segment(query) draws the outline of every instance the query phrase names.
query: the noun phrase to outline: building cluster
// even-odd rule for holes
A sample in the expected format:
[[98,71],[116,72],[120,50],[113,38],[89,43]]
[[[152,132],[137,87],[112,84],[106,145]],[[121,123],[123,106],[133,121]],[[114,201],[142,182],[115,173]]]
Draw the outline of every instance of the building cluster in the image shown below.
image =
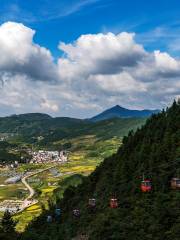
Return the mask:
[[12,214],[17,213],[22,211],[28,207],[37,203],[37,200],[29,200],[25,199],[24,201],[18,200],[5,200],[2,202],[0,202],[0,212],[4,212],[7,211],[11,213]]
[[56,162],[66,162],[68,160],[67,157],[67,153],[64,151],[50,151],[40,150],[36,152],[33,152],[32,154],[32,158],[30,162],[31,163],[39,163]]
[[23,203],[23,201],[19,200],[20,201],[16,200],[5,200],[2,202],[0,202],[0,211],[2,212],[9,211],[10,213],[14,213],[20,211],[21,207]]

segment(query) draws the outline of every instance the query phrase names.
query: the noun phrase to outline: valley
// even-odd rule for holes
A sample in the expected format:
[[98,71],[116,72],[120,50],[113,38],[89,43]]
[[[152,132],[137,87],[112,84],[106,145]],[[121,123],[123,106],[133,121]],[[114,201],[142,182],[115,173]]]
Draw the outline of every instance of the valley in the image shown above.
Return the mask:
[[[63,189],[60,197],[69,185],[63,181],[77,175],[80,176],[87,176],[96,169],[103,159],[114,154],[122,143],[122,137],[127,134],[129,131],[141,126],[146,120],[145,118],[119,119],[111,119],[96,123],[73,119],[52,119],[49,116],[41,114],[29,114],[27,115],[13,116],[6,119],[0,119],[0,128],[2,138],[0,144],[2,153],[0,157],[1,168],[0,169],[0,202],[1,210],[0,215],[2,218],[4,210],[14,211],[14,215],[13,219],[18,222],[15,229],[20,232],[24,231],[28,224],[42,213],[43,209],[48,209],[50,203],[56,203],[56,192]],[[14,176],[22,176],[21,181],[14,182],[9,185],[4,182]],[[63,150],[67,155],[67,160],[64,162],[57,158],[58,154],[62,154]],[[76,184],[76,180],[70,180],[70,184]],[[81,181],[79,176],[78,180]]]
[[[147,240],[158,239],[179,239],[179,219],[180,213],[179,200],[180,194],[179,190],[180,156],[180,134],[179,130],[180,102],[174,102],[172,107],[153,116],[147,120],[146,124],[135,132],[131,132],[123,138],[122,144],[116,153],[108,157],[89,175],[83,178],[77,183],[77,179],[72,180],[78,184],[69,185],[62,195],[61,186],[56,192],[54,196],[58,196],[56,203],[51,205],[49,210],[44,210],[38,219],[32,222],[32,223],[21,236],[21,240],[26,240],[39,238],[46,239],[66,240],[75,239],[126,239],[134,240],[134,235],[139,239]],[[60,219],[54,218],[56,209],[61,209]],[[92,200],[95,201],[95,205],[91,205]],[[36,227],[41,223],[41,227]]]

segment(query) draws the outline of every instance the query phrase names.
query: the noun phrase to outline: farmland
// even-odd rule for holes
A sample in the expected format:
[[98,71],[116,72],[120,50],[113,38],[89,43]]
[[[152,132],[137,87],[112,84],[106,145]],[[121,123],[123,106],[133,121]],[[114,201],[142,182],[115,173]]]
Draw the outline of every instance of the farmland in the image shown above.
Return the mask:
[[[67,163],[55,165],[56,171],[60,173],[57,177],[50,170],[34,176],[29,179],[28,178],[28,182],[35,191],[36,192],[35,197],[38,201],[38,203],[26,209],[21,213],[16,214],[14,218],[17,222],[16,230],[21,232],[24,231],[25,227],[34,219],[40,215],[42,211],[42,207],[48,209],[49,201],[55,202],[56,199],[54,194],[57,190],[61,192],[61,198],[65,189],[71,184],[76,184],[76,181],[72,181],[71,177],[77,175],[88,175],[99,165],[103,158],[108,156],[115,152],[121,143],[121,139],[115,137],[111,139],[103,140],[98,140],[94,135],[88,135],[84,137],[79,137],[71,139],[72,145],[73,147],[69,153],[68,159]],[[17,200],[24,199],[28,195],[28,191],[25,189],[24,185],[20,182],[4,186],[5,177],[0,177],[1,191],[1,201],[7,199],[12,199]],[[50,163],[46,164],[21,164],[16,171],[20,173],[27,171],[31,172],[50,167],[53,164]],[[54,145],[59,144],[63,144],[64,140],[60,142],[55,142]],[[1,169],[1,174],[3,171]],[[78,182],[80,181],[78,178]]]

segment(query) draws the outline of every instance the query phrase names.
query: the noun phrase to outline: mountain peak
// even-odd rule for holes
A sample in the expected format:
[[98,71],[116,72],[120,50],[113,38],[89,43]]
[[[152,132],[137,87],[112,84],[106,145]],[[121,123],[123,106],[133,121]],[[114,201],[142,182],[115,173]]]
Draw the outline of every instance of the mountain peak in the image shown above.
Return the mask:
[[112,118],[131,118],[144,117],[148,117],[155,113],[159,112],[159,110],[133,110],[127,109],[119,105],[115,105],[114,107],[108,109],[94,117],[89,120],[96,122],[97,121],[99,121],[104,120]]
[[115,106],[109,109],[110,111],[110,109],[123,110],[127,110],[127,109],[119,105],[115,105]]

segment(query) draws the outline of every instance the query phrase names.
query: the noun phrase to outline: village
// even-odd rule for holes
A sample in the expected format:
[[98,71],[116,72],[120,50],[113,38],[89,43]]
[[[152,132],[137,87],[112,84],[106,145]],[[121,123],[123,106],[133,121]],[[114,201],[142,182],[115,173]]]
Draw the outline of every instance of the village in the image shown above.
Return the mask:
[[[36,164],[49,163],[58,163],[67,162],[68,160],[68,152],[64,150],[60,151],[54,151],[40,150],[34,151],[31,149],[26,149],[26,151],[30,157],[26,159],[23,158],[25,157],[21,157],[21,161],[24,163]],[[18,168],[20,162],[16,161],[8,163],[5,162],[5,161],[0,163],[0,168],[7,168],[10,170]],[[18,150],[13,150],[16,151]]]
[[32,160],[31,158],[30,163],[34,163],[38,164],[40,163],[57,162],[67,162],[68,158],[67,153],[66,151],[50,151],[41,150],[37,151],[30,151],[29,154],[32,155]]

